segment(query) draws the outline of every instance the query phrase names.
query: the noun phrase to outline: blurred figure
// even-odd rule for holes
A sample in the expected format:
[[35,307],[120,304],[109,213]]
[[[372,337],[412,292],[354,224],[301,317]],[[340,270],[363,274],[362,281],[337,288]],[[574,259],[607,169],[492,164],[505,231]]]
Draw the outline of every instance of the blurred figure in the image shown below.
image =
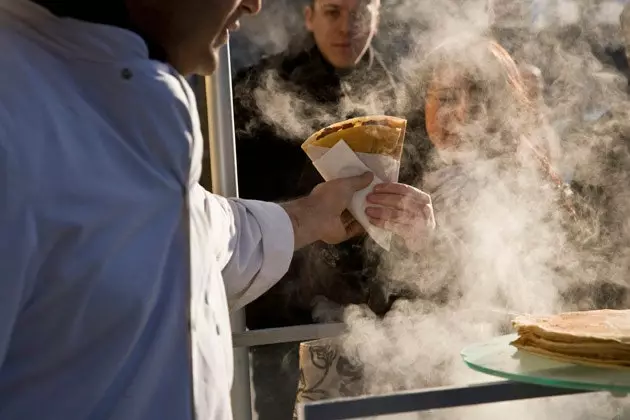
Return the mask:
[[[620,95],[625,85],[610,91],[603,110],[572,130],[564,141],[575,167],[571,186],[597,210],[597,218],[600,226],[601,248],[600,253],[606,262],[607,271],[602,270],[601,279],[594,285],[586,284],[572,291],[573,295],[580,303],[580,308],[627,308],[630,304],[630,290],[627,269],[630,258],[629,243],[630,222],[627,216],[630,212],[630,202],[627,191],[630,179],[630,103],[626,94]],[[630,54],[630,4],[626,4],[619,17],[621,41],[616,48],[607,48],[608,57],[602,62],[614,66],[630,83]],[[617,40],[611,40],[611,44],[615,45]]]
[[[558,280],[554,287],[561,291],[564,305],[569,309],[615,308],[624,304],[628,292],[609,273],[604,262],[609,239],[602,233],[598,209],[570,188],[555,171],[546,152],[538,146],[549,142],[532,141],[548,132],[541,124],[537,109],[530,98],[534,97],[529,90],[518,67],[505,50],[493,41],[481,39],[467,43],[465,55],[459,47],[445,46],[429,59],[429,85],[426,96],[426,121],[429,137],[436,146],[443,161],[432,173],[427,174],[424,186],[432,195],[441,232],[446,229],[459,236],[469,234],[469,226],[460,224],[468,209],[478,207],[484,193],[505,188],[509,191],[508,198],[516,203],[499,204],[529,209],[531,221],[538,220],[541,224],[534,223],[522,232],[526,239],[514,238],[514,243],[502,245],[531,249],[530,253],[538,249],[548,249],[553,252],[543,259],[549,277]],[[541,239],[550,231],[557,232],[552,245]],[[506,307],[518,311],[527,311],[518,307],[519,301],[508,302]],[[539,238],[528,238],[543,225]],[[578,259],[580,270],[574,268]],[[479,224],[482,219],[472,218]],[[571,277],[570,284],[563,281]]]
[[[234,105],[240,197],[280,201],[303,195],[322,179],[299,146],[310,134],[330,123],[366,114],[365,106],[371,96],[378,111],[369,113],[396,114],[397,83],[371,44],[377,30],[381,5],[379,0],[311,0],[304,10],[304,22],[309,34],[307,42],[282,54],[264,59],[260,63],[237,74],[234,79]],[[386,313],[395,299],[402,294],[380,271],[380,252],[369,238],[360,238],[340,246],[316,245],[297,253],[286,277],[257,301],[247,307],[247,326],[251,329],[271,328],[313,323],[324,318],[335,320],[335,311],[319,311],[320,319],[314,319],[313,310],[324,307],[339,308],[349,304],[368,304],[372,311],[380,315]],[[256,397],[255,406],[261,420],[280,420],[291,418],[298,382],[298,343],[252,348]],[[413,147],[408,135],[401,171],[401,181],[414,186],[421,175],[423,151]]]
[[[597,1],[584,3],[583,15],[591,17],[581,22],[579,30],[589,45],[592,53],[599,62],[609,69],[613,69],[621,74],[624,78],[626,83],[630,83],[630,68],[627,55],[627,38],[628,17],[628,5],[626,0],[615,2]],[[615,20],[615,14],[619,12],[618,16]],[[575,42],[575,38],[571,41]]]
[[[477,40],[469,40],[458,46],[458,39],[432,52],[427,61],[429,70],[420,78],[430,80],[426,94],[426,124],[429,137],[436,147],[442,161],[426,177],[424,186],[433,194],[441,233],[447,231],[460,238],[464,247],[474,254],[483,247],[472,241],[486,241],[485,234],[476,233],[471,237],[469,222],[482,224],[486,215],[474,213],[499,197],[509,202],[497,201],[498,206],[511,206],[518,201],[525,208],[535,205],[528,229],[538,228],[533,221],[539,216],[540,221],[560,217],[557,221],[562,226],[573,223],[576,218],[570,190],[554,170],[546,154],[531,140],[545,133],[538,128],[539,121],[536,109],[529,99],[526,86],[517,66],[508,53],[497,43],[484,37]],[[453,285],[466,280],[466,268],[454,273]],[[545,247],[550,244],[539,244],[534,240],[530,247]],[[515,301],[510,310],[522,310]],[[436,258],[436,264],[446,264],[441,258]],[[498,220],[492,229],[501,229]],[[492,205],[486,212],[496,211]],[[462,255],[459,248],[453,255]],[[456,267],[460,262],[450,262]],[[512,246],[506,243],[498,247]]]
[[489,24],[488,36],[499,44],[510,56],[510,60],[516,63],[527,98],[532,106],[536,116],[539,120],[539,129],[547,131],[544,136],[534,136],[531,140],[547,157],[554,166],[559,167],[561,155],[560,140],[548,120],[547,115],[548,110],[544,98],[545,88],[543,75],[541,69],[531,63],[514,58],[523,55],[524,51],[534,40],[534,26],[536,19],[538,6],[532,1],[511,2],[507,1],[486,0],[486,8]]
[[486,0],[485,4],[485,8],[488,18],[488,22],[489,30],[495,40],[511,54],[522,47],[525,42],[532,36],[532,29],[535,17],[535,2],[531,0],[512,1],[498,0]]

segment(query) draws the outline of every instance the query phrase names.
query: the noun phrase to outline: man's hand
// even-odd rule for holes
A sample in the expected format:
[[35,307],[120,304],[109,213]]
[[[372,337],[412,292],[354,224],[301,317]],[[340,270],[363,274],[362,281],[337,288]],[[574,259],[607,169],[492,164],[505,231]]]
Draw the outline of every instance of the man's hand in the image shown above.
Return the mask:
[[362,232],[362,228],[350,214],[347,210],[355,193],[369,186],[373,178],[373,173],[367,173],[360,176],[340,179],[323,183],[317,186],[309,196],[286,203],[282,205],[292,221],[295,238],[295,250],[319,240],[332,244],[340,243]]
[[[426,193],[412,186],[396,183],[387,183],[374,186],[374,191],[367,196],[368,205],[366,213],[371,223],[376,226],[386,229],[401,237],[409,249],[413,251],[421,250],[429,231],[435,229],[435,219],[432,206],[431,197]],[[376,205],[381,207],[370,206],[370,204]]]

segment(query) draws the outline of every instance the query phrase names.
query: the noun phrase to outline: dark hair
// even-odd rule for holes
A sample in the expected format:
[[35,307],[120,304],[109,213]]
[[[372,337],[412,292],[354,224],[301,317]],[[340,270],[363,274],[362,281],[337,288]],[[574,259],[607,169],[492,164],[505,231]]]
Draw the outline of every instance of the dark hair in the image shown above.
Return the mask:
[[62,18],[71,18],[94,23],[105,24],[121,27],[127,29],[131,28],[124,1],[115,1],[97,2],[87,4],[87,2],[77,2],[70,0],[30,0],[33,2],[46,9],[51,13]]

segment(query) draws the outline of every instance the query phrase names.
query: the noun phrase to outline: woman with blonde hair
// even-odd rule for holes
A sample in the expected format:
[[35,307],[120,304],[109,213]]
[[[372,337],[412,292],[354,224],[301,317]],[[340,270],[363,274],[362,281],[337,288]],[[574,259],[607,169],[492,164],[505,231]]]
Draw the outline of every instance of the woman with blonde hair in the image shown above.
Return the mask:
[[[432,196],[440,231],[458,239],[435,243],[435,264],[443,264],[447,261],[458,266],[453,282],[458,295],[467,289],[466,283],[479,276],[496,285],[501,299],[493,303],[512,311],[549,311],[561,308],[574,309],[578,303],[573,295],[576,285],[596,283],[602,272],[601,237],[595,211],[566,184],[550,162],[550,152],[557,148],[552,130],[545,123],[537,104],[531,100],[530,92],[518,66],[503,47],[491,39],[480,37],[446,41],[428,55],[420,80],[425,100],[424,111],[428,136],[436,148],[437,156],[423,186]],[[526,299],[523,294],[515,294],[512,285],[519,282],[528,289],[549,297],[548,301]],[[448,252],[437,251],[447,242]],[[511,278],[509,286],[505,284],[505,278]],[[452,280],[442,279],[450,285]]]
[[[494,40],[484,37],[468,38],[455,38],[442,43],[428,54],[419,73],[419,93],[424,96],[425,107],[424,112],[427,133],[437,152],[438,169],[448,167],[447,172],[453,173],[452,165],[462,168],[481,161],[496,160],[502,164],[497,170],[521,170],[528,168],[534,171],[531,175],[541,182],[558,190],[570,213],[575,212],[569,202],[572,194],[550,162],[550,150],[557,149],[556,137],[552,136],[548,126],[541,124],[541,115],[537,104],[533,102],[527,85],[517,65],[507,51]],[[424,181],[431,184],[437,176],[435,172]]]
[[481,37],[475,40],[464,41],[458,38],[441,44],[428,55],[422,77],[425,93],[425,116],[427,133],[438,151],[447,152],[471,153],[488,157],[506,153],[521,152],[531,153],[552,177],[558,177],[551,170],[546,154],[545,139],[538,138],[539,120],[537,104],[531,102],[528,89],[517,65],[504,48],[491,39]]

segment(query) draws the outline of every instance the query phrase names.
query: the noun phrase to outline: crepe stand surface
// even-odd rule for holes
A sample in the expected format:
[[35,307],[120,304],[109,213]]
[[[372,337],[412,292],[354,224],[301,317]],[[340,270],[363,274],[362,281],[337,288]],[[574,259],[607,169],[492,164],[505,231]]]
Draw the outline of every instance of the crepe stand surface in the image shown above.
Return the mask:
[[608,391],[617,396],[624,396],[630,392],[630,368],[604,368],[581,366],[569,363],[559,362],[522,351],[510,345],[519,335],[511,334],[468,346],[461,352],[464,362],[471,368],[479,372],[507,379],[513,381],[555,387],[594,391]]

